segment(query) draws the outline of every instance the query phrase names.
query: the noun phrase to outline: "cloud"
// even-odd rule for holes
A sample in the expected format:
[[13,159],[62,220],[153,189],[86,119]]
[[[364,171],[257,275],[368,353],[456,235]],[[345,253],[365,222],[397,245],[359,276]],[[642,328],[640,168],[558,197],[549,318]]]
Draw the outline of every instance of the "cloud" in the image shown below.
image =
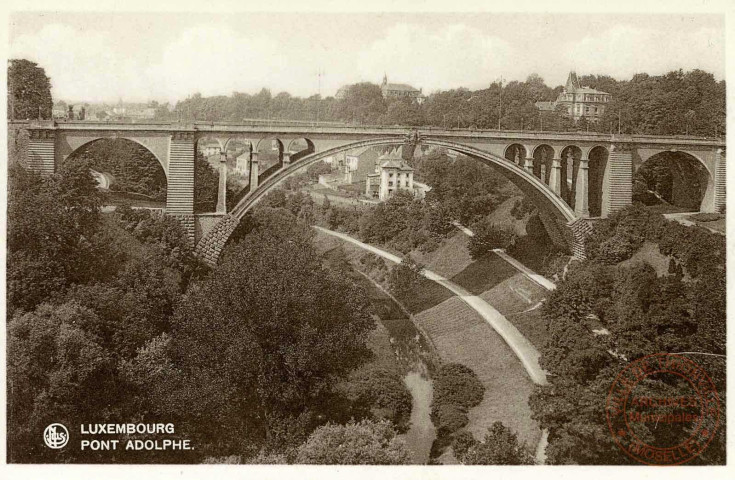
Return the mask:
[[518,72],[519,68],[513,65],[514,49],[504,40],[489,35],[478,29],[458,24],[432,29],[422,26],[407,24],[399,24],[389,29],[384,37],[375,41],[359,55],[358,70],[363,78],[382,78],[383,71],[387,73],[390,81],[412,83],[416,87],[423,87],[425,92],[441,89],[456,88],[462,86],[473,88],[486,87],[502,74],[506,76],[522,75],[528,72]]
[[36,62],[43,67],[50,78],[53,88],[52,93],[55,98],[84,99],[94,100],[114,98],[127,92],[139,90],[141,80],[137,61],[118,55],[115,46],[109,37],[103,33],[78,30],[62,24],[48,24],[33,35],[21,35],[14,40],[11,47],[11,56],[15,58],[25,58]]
[[624,25],[617,25],[597,35],[584,37],[570,42],[565,49],[565,60],[576,67],[577,72],[592,73],[607,73],[619,78],[629,78],[636,73],[660,74],[680,68],[686,70],[697,68],[713,73],[717,78],[724,78],[725,59],[724,52],[724,35],[722,30],[707,27],[691,30],[684,25],[679,28],[651,29],[641,28]]
[[277,42],[263,37],[250,36],[227,27],[212,25],[204,25],[185,30],[173,41],[164,47],[160,62],[154,64],[146,70],[146,76],[157,83],[152,88],[154,96],[180,99],[197,91],[205,96],[214,95],[228,95],[234,91],[246,92],[263,87],[269,87],[276,90],[282,87],[284,82],[278,79],[289,70],[287,58],[279,54]]
[[574,38],[543,33],[557,31],[532,17],[529,34],[495,25],[502,18],[488,17],[487,28],[461,23],[403,21],[376,27],[367,20],[353,24],[357,37],[348,37],[350,29],[335,29],[314,18],[285,17],[276,26],[260,18],[244,17],[232,23],[203,22],[200,17],[185,25],[169,25],[165,21],[135,22],[116,17],[106,17],[74,26],[57,20],[42,25],[38,29],[12,37],[11,56],[38,62],[51,78],[54,98],[75,101],[145,101],[151,99],[177,101],[198,91],[203,95],[230,95],[233,91],[255,93],[265,86],[275,94],[283,90],[298,96],[314,95],[321,84],[322,95],[333,95],[340,86],[360,81],[380,82],[385,71],[391,82],[408,83],[427,92],[460,87],[484,88],[503,75],[506,80],[522,80],[532,73],[540,73],[551,86],[564,81],[570,67],[581,73],[604,73],[623,80],[639,72],[658,74],[674,69],[702,68],[724,78],[724,32],[722,28],[687,23],[687,19],[664,25],[585,25],[580,31],[589,32]]

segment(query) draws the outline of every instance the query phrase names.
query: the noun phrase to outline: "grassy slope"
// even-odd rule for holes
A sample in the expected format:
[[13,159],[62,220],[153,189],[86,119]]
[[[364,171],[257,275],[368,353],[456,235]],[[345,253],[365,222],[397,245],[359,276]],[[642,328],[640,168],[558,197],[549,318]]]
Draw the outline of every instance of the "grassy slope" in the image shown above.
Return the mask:
[[467,428],[478,438],[482,438],[488,427],[495,421],[500,421],[518,433],[520,439],[527,442],[533,449],[541,436],[537,425],[531,418],[531,413],[527,400],[533,389],[533,385],[520,362],[498,334],[494,332],[477,313],[458,298],[453,297],[438,305],[415,316],[415,320],[431,337],[443,362],[456,362],[466,365],[476,372],[486,389],[483,401],[469,412],[469,423]]
[[417,250],[410,253],[412,257],[428,269],[447,278],[451,278],[471,264],[472,260],[467,250],[467,245],[470,238],[458,230],[447,239],[443,241],[439,248],[431,252],[423,253]]
[[[533,384],[519,361],[500,336],[493,331],[478,314],[458,298],[449,296],[443,286],[441,295],[436,293],[436,284],[429,281],[413,299],[406,299],[410,310],[415,311],[414,319],[421,329],[427,333],[443,362],[459,362],[473,369],[486,387],[485,396],[481,404],[470,411],[468,429],[480,439],[493,421],[501,421],[519,434],[519,438],[534,449],[541,435],[537,425],[532,419],[528,398],[533,389]],[[516,314],[531,307],[543,298],[545,291],[522,275],[495,254],[473,263],[466,252],[467,237],[459,232],[444,243],[438,250],[420,258],[430,269],[446,276],[471,291],[482,296],[506,316]],[[315,241],[322,252],[342,244],[348,259],[356,260],[366,253],[360,248],[320,233]],[[509,317],[526,336],[528,331],[522,328],[526,314],[532,323],[534,311]],[[529,334],[529,338],[533,343],[535,338]]]

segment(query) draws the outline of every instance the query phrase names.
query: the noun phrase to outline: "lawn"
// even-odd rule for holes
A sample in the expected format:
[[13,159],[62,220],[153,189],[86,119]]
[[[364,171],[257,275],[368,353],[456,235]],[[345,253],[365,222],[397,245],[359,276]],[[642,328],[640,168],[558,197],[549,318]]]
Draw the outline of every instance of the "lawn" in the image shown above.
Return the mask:
[[486,389],[482,403],[470,410],[467,429],[480,440],[493,422],[500,421],[517,433],[521,441],[527,442],[531,449],[535,449],[540,437],[540,431],[536,422],[532,419],[528,399],[534,387],[523,366],[501,337],[473,310],[457,297],[453,297],[434,307],[414,316],[414,320],[430,336],[437,351],[443,362],[456,362],[470,367],[478,376]]
[[494,253],[491,252],[478,260],[469,265],[460,272],[451,278],[451,280],[472,293],[478,295],[492,288],[506,279],[516,274],[516,269]]
[[459,273],[473,262],[469,254],[467,248],[469,237],[460,231],[456,231],[452,236],[444,240],[436,250],[426,253],[415,250],[411,252],[411,256],[417,261],[422,264],[428,269],[447,278],[450,278]]
[[726,215],[722,214],[698,213],[685,218],[694,222],[700,226],[714,230],[724,234],[726,233]]

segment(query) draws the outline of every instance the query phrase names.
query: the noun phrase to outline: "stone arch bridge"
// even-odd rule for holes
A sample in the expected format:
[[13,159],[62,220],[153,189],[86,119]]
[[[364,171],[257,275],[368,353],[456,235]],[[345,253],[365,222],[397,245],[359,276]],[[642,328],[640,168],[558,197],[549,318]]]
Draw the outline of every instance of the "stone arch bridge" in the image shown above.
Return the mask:
[[[102,138],[131,140],[145,146],[161,164],[167,179],[166,213],[180,218],[199,254],[208,264],[215,264],[227,240],[246,213],[266,194],[287,177],[327,157],[359,147],[389,145],[427,145],[451,149],[482,162],[501,173],[528,195],[539,209],[541,218],[554,243],[577,256],[583,256],[583,240],[595,218],[603,218],[631,203],[633,173],[648,160],[660,157],[672,162],[670,154],[677,153],[677,168],[672,168],[673,183],[683,185],[694,181],[703,193],[699,211],[718,212],[725,204],[725,140],[695,137],[513,131],[327,125],[298,123],[273,125],[255,122],[251,124],[202,123],[110,123],[86,122],[30,122],[22,126],[29,131],[28,167],[43,174],[53,174],[63,161],[83,146]],[[223,159],[220,168],[220,193],[216,213],[194,215],[194,160],[197,143],[205,139],[225,152],[233,141],[245,145],[250,184],[238,195],[237,203],[228,213],[225,200],[227,168]],[[277,162],[261,172],[258,156],[277,152]]]

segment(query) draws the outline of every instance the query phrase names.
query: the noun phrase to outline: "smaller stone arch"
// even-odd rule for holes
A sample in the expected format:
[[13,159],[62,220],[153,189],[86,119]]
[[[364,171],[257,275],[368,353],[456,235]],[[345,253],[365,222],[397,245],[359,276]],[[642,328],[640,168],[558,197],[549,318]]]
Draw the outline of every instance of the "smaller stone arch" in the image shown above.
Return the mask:
[[610,189],[609,183],[608,164],[609,150],[604,146],[600,145],[596,145],[591,147],[587,153],[588,163],[588,200],[589,212],[591,217],[602,217],[604,192]]
[[575,203],[576,183],[576,178],[580,161],[583,153],[581,148],[576,145],[567,145],[561,149],[561,170],[562,174],[561,183],[561,196],[570,207],[574,208]]
[[518,143],[514,143],[507,146],[504,151],[504,158],[509,161],[521,167],[523,167],[528,152],[525,146]]
[[551,170],[555,153],[553,147],[547,144],[540,144],[534,148],[533,152],[534,164],[534,175],[543,180],[548,185],[550,180]]
[[195,151],[202,155],[203,158],[208,159],[208,158],[216,155],[220,155],[225,152],[225,146],[226,142],[224,142],[218,137],[211,135],[204,135],[196,138]]
[[309,139],[305,137],[292,139],[289,143],[285,151],[289,158],[289,162],[292,163],[306,156],[316,152],[314,143]]

